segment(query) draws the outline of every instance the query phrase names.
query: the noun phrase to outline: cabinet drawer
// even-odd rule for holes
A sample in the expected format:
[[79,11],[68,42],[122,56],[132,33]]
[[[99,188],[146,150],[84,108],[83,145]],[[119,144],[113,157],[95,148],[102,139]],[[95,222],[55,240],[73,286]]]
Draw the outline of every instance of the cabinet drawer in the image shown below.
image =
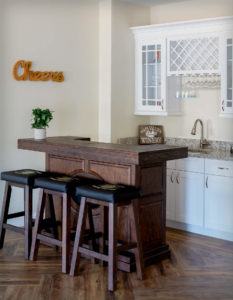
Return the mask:
[[187,157],[189,158],[181,159],[176,160],[176,168],[177,170],[186,171],[201,173],[204,173],[204,160],[203,158]]
[[89,170],[94,172],[100,176],[104,180],[107,182],[112,183],[116,183],[129,185],[135,183],[131,183],[131,170],[130,166],[124,165],[110,164],[102,162],[94,161],[90,161],[89,164]]
[[209,159],[205,159],[205,170],[206,174],[211,174],[216,175],[233,177],[233,163],[232,161],[216,160]]
[[49,161],[48,165],[49,169],[50,172],[54,172],[59,173],[71,175],[69,174],[75,170],[84,171],[84,160],[80,159],[65,158],[51,155],[50,157],[49,155]]

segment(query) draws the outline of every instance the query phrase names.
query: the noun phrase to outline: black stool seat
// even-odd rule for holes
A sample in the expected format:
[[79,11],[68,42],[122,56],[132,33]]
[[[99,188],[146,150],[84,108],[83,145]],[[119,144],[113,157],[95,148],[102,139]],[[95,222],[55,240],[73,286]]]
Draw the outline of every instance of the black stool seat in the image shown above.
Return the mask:
[[92,184],[84,186],[80,186],[76,187],[75,194],[77,196],[100,200],[107,202],[115,203],[119,203],[119,202],[133,199],[138,198],[140,197],[140,193],[138,189],[132,186],[128,186],[124,185],[116,184],[96,183],[98,184]]
[[50,176],[42,177],[36,179],[35,181],[35,185],[36,187],[50,190],[65,193],[69,192],[69,193],[73,194],[74,191],[76,186],[82,185],[86,185],[94,182],[98,182],[100,181],[92,180],[87,178],[81,177],[73,177],[64,175],[54,174],[50,174]]
[[44,176],[48,173],[45,172],[31,169],[22,169],[20,170],[9,171],[3,172],[1,174],[1,180],[8,181],[14,183],[20,184],[33,186],[35,178],[42,176]]
[[36,187],[46,189],[63,193],[67,193],[68,191],[70,192],[75,189],[75,185],[76,186],[84,183],[82,182],[81,184],[81,179],[77,177],[72,178],[72,177],[64,175],[55,175],[57,174],[46,177],[37,178],[35,181],[35,185]]

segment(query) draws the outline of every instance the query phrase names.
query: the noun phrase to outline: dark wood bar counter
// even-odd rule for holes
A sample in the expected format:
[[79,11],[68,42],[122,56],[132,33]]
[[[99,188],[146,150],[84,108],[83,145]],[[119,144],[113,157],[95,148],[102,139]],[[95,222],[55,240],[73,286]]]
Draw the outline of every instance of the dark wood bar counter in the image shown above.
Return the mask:
[[[139,215],[145,264],[148,265],[170,256],[170,252],[169,247],[166,243],[165,227],[166,217],[166,161],[187,157],[189,150],[185,147],[181,147],[169,146],[165,144],[161,145],[124,145],[107,143],[91,142],[88,138],[70,137],[51,137],[41,141],[30,139],[18,139],[18,149],[46,152],[46,170],[54,172],[69,174],[73,173],[77,170],[81,170],[86,173],[90,172],[94,172],[101,176],[106,182],[113,183],[119,183],[136,186],[141,188],[140,208]],[[122,207],[119,213],[119,238],[128,242],[134,240],[134,233],[131,229],[130,218],[127,207]],[[122,270],[130,272],[135,266],[134,256],[130,253],[122,253],[118,258],[118,268]],[[99,212],[96,208],[95,221],[96,230],[99,230],[98,226]],[[58,206],[56,211],[58,219],[60,217],[60,209]],[[77,212],[77,207],[73,203],[73,213]]]

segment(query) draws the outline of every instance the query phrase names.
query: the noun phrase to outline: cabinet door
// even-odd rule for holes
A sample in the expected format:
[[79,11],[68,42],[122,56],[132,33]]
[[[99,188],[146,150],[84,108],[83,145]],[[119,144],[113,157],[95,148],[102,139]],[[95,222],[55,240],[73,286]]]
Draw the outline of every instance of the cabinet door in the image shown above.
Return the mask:
[[172,170],[167,170],[167,186],[166,195],[166,219],[171,220],[175,220],[176,194],[176,187],[175,176],[175,172]]
[[211,175],[206,176],[205,197],[205,227],[211,229],[224,231],[233,233],[233,178],[229,177]]
[[233,67],[232,63],[233,49],[233,33],[228,35],[222,39],[222,82],[221,93],[222,97],[221,102],[221,114],[222,116],[226,116],[233,117],[233,95],[232,91],[233,81]]
[[204,174],[195,173],[189,172],[177,172],[176,183],[176,221],[183,222],[189,224],[203,226],[203,219],[204,197]]
[[165,94],[166,72],[165,74],[166,66],[165,40],[157,40],[155,41],[145,42],[139,41],[136,50],[136,114],[145,114],[151,115],[162,112],[166,111]]

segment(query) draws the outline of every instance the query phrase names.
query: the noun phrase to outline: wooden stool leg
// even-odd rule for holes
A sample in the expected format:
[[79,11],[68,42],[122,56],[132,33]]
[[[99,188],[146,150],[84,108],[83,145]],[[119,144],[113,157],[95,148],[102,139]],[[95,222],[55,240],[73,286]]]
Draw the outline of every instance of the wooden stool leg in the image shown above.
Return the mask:
[[70,215],[71,205],[71,198],[65,193],[63,193],[63,209],[62,228],[62,271],[63,273],[67,273],[69,270],[70,250],[70,235],[71,219]]
[[41,232],[41,224],[43,219],[44,207],[45,209],[46,196],[43,189],[40,189],[40,193],[37,208],[36,217],[33,234],[32,241],[30,256],[30,260],[36,260],[37,258],[39,245],[40,241],[37,238],[37,234]]
[[78,252],[78,249],[81,244],[82,244],[84,236],[85,230],[87,213],[87,209],[86,198],[84,197],[82,197],[81,202],[79,213],[78,221],[77,226],[75,239],[72,257],[71,263],[70,274],[72,276],[74,276],[76,271],[78,272],[80,260],[80,252]]
[[[48,194],[48,201],[49,207],[50,217],[52,221],[52,225],[53,233],[55,239],[58,239],[58,228],[56,220],[55,211],[54,207],[53,196],[50,194]],[[59,250],[58,246],[56,246],[53,248],[57,251]]]
[[11,193],[11,187],[8,182],[6,182],[5,186],[4,199],[3,197],[2,209],[0,223],[0,249],[3,247],[4,243],[5,233],[6,229],[4,227],[3,229],[3,224],[7,223],[7,218],[9,209]]
[[108,253],[108,281],[108,288],[110,291],[114,291],[116,289],[117,285],[117,205],[115,204],[110,203],[109,206],[109,235],[108,239],[109,243],[108,248],[109,246]]
[[24,238],[25,242],[24,243],[25,250],[24,251],[24,255],[25,259],[29,259],[31,246],[32,236],[32,188],[29,186],[25,186],[24,191],[24,208],[25,212],[24,223],[24,230],[25,230],[24,234]]
[[[89,246],[92,246],[92,250],[97,251],[97,246],[95,238],[95,232],[94,225],[93,221],[92,210],[89,204],[88,206],[88,218],[90,230],[90,237],[91,241],[89,242]],[[99,261],[96,258],[92,257],[91,260],[92,263],[96,263]]]
[[[102,235],[99,241],[99,249],[100,253],[105,254],[106,248],[105,241],[106,243],[108,227],[107,212],[107,207],[105,206],[101,206],[100,209],[100,215],[101,213],[100,220],[101,224],[100,225],[100,230],[102,234]],[[107,263],[105,261],[101,260],[100,263],[101,266],[105,266]]]
[[142,246],[140,230],[139,221],[139,203],[138,199],[133,199],[130,206],[131,210],[131,214],[133,222],[132,223],[134,233],[135,231],[136,237],[137,248],[134,249],[135,256],[136,262],[137,274],[137,278],[141,280],[144,279],[145,276],[144,271],[144,263]]

